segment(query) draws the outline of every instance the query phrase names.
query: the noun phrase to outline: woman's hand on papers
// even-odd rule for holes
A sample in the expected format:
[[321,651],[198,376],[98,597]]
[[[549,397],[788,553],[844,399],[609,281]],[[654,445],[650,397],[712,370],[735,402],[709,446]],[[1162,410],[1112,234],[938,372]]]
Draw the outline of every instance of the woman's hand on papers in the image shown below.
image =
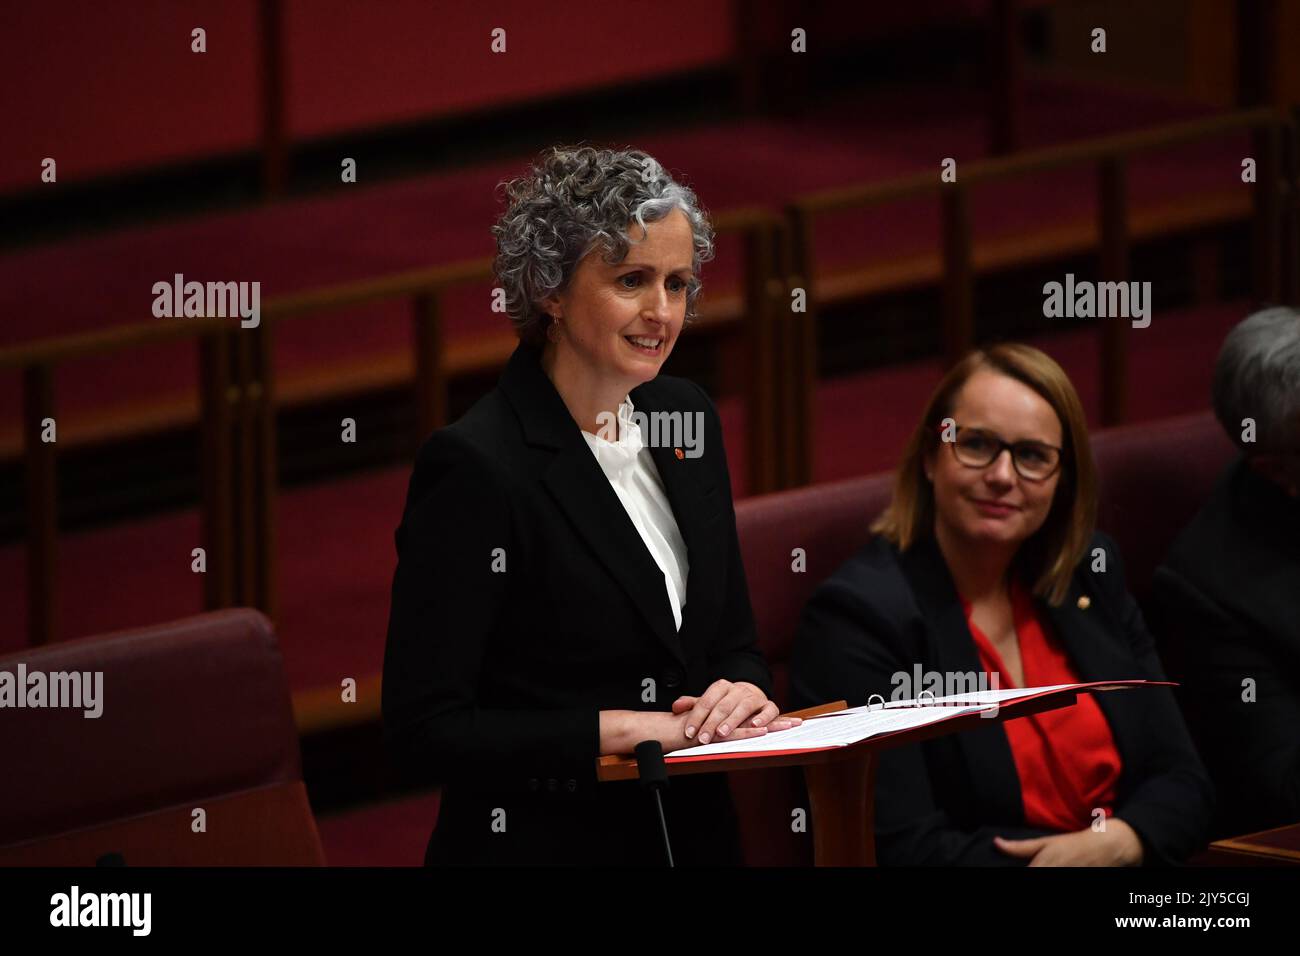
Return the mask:
[[[757,688],[750,684],[733,684],[719,680],[700,697],[679,696],[670,712],[655,711],[605,710],[599,713],[600,753],[631,753],[639,742],[652,739],[660,742],[666,754],[705,743],[698,729],[703,726],[713,742],[745,739],[796,726],[802,722],[799,718],[775,719],[779,709]],[[729,728],[725,736],[720,730],[724,724]]]
[[693,742],[701,744],[742,739],[796,726],[802,722],[800,718],[778,718],[779,709],[759,687],[747,682],[733,682],[723,679],[714,682],[701,696],[681,696],[672,704],[672,713],[683,719],[683,732],[688,746]]
[[1142,864],[1144,853],[1141,841],[1132,827],[1118,817],[1108,817],[1104,831],[1095,831],[1089,828],[1077,831],[1030,839],[1008,840],[1001,837],[994,837],[995,846],[1006,855],[1029,859],[1028,866],[1129,866]]

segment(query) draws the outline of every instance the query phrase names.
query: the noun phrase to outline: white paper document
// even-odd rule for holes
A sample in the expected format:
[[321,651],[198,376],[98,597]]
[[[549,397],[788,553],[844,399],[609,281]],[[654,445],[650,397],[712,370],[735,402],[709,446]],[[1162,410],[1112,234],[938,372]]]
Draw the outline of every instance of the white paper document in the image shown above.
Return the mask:
[[967,703],[1002,703],[1038,694],[1060,690],[1079,685],[1071,684],[1059,684],[1025,688],[990,689],[932,698],[927,696],[914,700],[889,701],[884,704],[885,708],[911,707],[934,704]]
[[922,726],[961,713],[974,713],[991,706],[973,704],[962,706],[940,706],[926,707],[843,711],[806,719],[799,726],[746,739],[695,746],[671,752],[665,756],[699,756],[716,754],[846,746],[853,743],[889,732]]
[[958,715],[985,711],[996,712],[1000,705],[1019,699],[1078,686],[1072,683],[1034,687],[977,691],[936,698],[926,696],[919,699],[874,703],[807,718],[797,727],[741,740],[717,742],[672,751],[664,756],[701,756],[734,753],[748,753],[847,746],[869,738],[900,730],[912,729]]

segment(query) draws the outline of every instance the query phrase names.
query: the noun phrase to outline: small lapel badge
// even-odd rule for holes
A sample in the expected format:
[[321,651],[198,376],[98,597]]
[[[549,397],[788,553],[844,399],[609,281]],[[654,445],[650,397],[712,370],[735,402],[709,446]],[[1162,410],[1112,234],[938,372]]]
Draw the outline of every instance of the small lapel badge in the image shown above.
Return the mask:
[[1084,595],[1079,597],[1077,601],[1077,607],[1081,610],[1087,610],[1090,606],[1091,602],[1088,596]]
[[680,448],[675,448],[674,451],[675,455],[678,460],[683,460],[685,456],[683,450]]

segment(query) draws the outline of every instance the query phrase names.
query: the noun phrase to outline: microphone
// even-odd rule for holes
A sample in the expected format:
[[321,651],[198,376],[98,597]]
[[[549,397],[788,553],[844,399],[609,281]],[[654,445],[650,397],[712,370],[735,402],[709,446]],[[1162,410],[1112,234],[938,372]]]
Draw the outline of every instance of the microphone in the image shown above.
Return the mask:
[[675,867],[663,807],[661,793],[668,785],[668,776],[661,744],[656,740],[645,740],[635,746],[635,755],[641,784],[653,792],[657,809],[661,833],[668,866]]

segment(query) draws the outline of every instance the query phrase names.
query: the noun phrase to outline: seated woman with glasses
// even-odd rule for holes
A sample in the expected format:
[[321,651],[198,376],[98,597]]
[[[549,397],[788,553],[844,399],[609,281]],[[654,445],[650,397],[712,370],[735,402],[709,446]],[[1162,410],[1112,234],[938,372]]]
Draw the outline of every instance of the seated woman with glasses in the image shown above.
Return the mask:
[[[1024,687],[1096,680],[1165,679],[1138,606],[1126,589],[1120,555],[1112,538],[1095,530],[1096,481],[1082,406],[1064,371],[1046,354],[1025,345],[1003,344],[969,354],[940,382],[906,448],[889,506],[871,527],[878,534],[816,591],[803,613],[791,663],[793,708],[845,698],[852,707],[879,695],[887,700],[919,697],[937,681],[950,693],[979,686]],[[1179,863],[1200,846],[1212,811],[1212,789],[1167,687],[1080,695],[1073,706],[988,725],[881,753],[875,794],[877,858],[882,865],[1145,865]],[[925,687],[912,686],[919,670]]]

